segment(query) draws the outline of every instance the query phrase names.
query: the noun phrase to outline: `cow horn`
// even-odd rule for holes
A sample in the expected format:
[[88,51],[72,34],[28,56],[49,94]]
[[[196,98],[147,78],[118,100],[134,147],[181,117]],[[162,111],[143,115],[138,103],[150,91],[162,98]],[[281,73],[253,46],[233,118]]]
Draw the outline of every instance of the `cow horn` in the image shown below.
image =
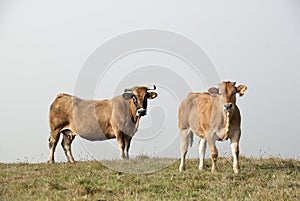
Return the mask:
[[132,89],[125,89],[124,92],[131,92],[132,93],[133,92]]
[[147,88],[147,90],[155,90],[156,88],[156,86],[154,85],[152,86]]

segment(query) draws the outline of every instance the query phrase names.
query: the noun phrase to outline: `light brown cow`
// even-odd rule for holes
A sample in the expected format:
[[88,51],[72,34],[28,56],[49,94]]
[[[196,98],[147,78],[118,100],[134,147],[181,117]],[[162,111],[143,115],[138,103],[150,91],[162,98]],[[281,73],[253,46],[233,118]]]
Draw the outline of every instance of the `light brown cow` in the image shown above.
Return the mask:
[[53,163],[54,161],[54,154],[61,132],[63,135],[62,145],[69,162],[75,162],[71,152],[71,144],[76,135],[91,141],[100,141],[115,138],[117,139],[120,151],[120,159],[129,159],[129,154],[128,153],[132,137],[137,131],[140,118],[146,114],[147,108],[147,99],[154,99],[158,94],[148,90],[155,90],[156,86],[148,87],[140,86],[142,87],[134,87],[130,89],[125,89],[124,93],[109,100],[83,100],[77,97],[65,94],[59,94],[51,105],[49,114],[50,128],[51,131],[49,141],[50,154],[48,162]]
[[241,120],[239,109],[236,104],[236,96],[237,92],[242,97],[247,89],[247,87],[243,85],[235,86],[236,82],[223,82],[219,84],[219,88],[210,88],[208,94],[207,92],[201,93],[190,93],[186,99],[181,104],[179,108],[178,117],[179,121],[178,124],[181,136],[181,162],[179,167],[179,171],[185,170],[185,159],[188,148],[189,140],[192,142],[193,134],[195,134],[202,139],[199,144],[199,150],[200,160],[199,169],[203,171],[204,158],[205,156],[206,144],[208,144],[210,151],[210,155],[212,162],[212,172],[217,171],[216,163],[218,155],[218,151],[215,144],[217,140],[222,141],[230,139],[231,146],[233,157],[233,169],[235,173],[239,173],[239,143],[241,132],[240,126]]

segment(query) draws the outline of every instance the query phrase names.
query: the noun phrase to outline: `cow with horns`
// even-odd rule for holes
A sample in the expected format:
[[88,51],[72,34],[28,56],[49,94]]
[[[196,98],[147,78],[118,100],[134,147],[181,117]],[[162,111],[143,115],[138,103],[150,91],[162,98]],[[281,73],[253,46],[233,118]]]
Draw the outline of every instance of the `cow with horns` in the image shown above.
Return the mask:
[[139,121],[142,116],[146,115],[147,109],[147,103],[148,99],[153,99],[157,97],[157,93],[153,92],[156,88],[155,85],[151,87],[146,87],[142,86],[125,89],[123,94],[115,97],[109,100],[84,100],[77,97],[66,94],[59,94],[50,106],[49,118],[51,134],[50,132],[49,145],[50,153],[48,162],[53,163],[54,161],[54,154],[56,146],[62,132],[63,136],[61,144],[67,157],[69,162],[74,162],[71,150],[71,144],[75,137],[78,136],[91,141],[101,141],[116,138],[119,146],[121,159],[129,159],[129,154],[128,153],[132,137],[137,131],[139,125]]

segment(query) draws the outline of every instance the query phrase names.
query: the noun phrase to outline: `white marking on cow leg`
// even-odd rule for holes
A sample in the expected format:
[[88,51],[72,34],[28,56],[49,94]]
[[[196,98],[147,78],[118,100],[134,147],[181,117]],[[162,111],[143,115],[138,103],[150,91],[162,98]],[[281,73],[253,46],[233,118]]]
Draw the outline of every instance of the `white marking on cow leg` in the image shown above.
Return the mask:
[[201,139],[199,145],[199,159],[200,157],[199,170],[201,171],[205,168],[203,168],[204,166],[204,162],[206,147],[207,143],[205,139]]
[[128,151],[125,150],[125,154],[124,152],[125,156],[124,154],[125,158],[125,159],[129,159],[129,155]]
[[69,134],[71,133],[68,133],[68,135],[64,134],[63,137],[62,143],[61,144],[64,150],[65,154],[67,157],[68,161],[72,163],[75,162],[75,161],[72,155],[71,150],[71,144],[73,140],[73,138],[70,138]]
[[53,146],[50,148],[50,152],[49,156],[48,163],[54,163],[55,162],[54,158],[54,154],[56,146],[57,145]]
[[120,160],[122,160],[126,159],[124,150],[120,150]]
[[56,162],[54,160],[54,154],[58,141],[59,141],[60,133],[54,132],[51,135],[50,133],[49,143],[49,147],[50,151],[49,156],[48,163],[52,163]]
[[239,145],[237,140],[233,139],[231,139],[231,147],[233,158],[233,169],[234,173],[239,173]]
[[131,137],[127,136],[126,135],[125,142],[125,158],[128,159],[129,159],[129,151],[131,139]]
[[180,172],[185,170],[185,159],[188,149],[190,134],[189,130],[188,129],[184,129],[180,131],[181,137],[181,162],[179,168],[179,170]]
[[119,133],[117,136],[118,146],[119,144],[120,156],[120,160],[124,160],[126,158],[125,155],[124,148],[125,150],[125,140],[124,135],[123,133]]

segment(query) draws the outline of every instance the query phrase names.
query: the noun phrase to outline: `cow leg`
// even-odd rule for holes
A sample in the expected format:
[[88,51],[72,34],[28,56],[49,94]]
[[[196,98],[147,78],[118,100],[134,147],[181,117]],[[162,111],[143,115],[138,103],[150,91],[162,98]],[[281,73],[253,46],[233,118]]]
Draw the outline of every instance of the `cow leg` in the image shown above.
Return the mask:
[[64,136],[63,134],[63,139],[61,144],[64,150],[66,156],[68,160],[68,162],[72,162],[71,163],[75,162],[75,161],[72,155],[71,148],[71,144],[75,137],[75,135],[73,135],[71,131],[65,131],[63,132]]
[[60,131],[58,130],[54,130],[56,131],[52,131],[49,138],[49,146],[50,152],[49,156],[48,163],[52,163],[56,162],[54,160],[54,154],[57,144],[59,140],[60,135]]
[[188,149],[188,147],[190,135],[189,129],[180,129],[181,141],[181,148],[180,146],[181,152],[181,160],[180,164],[179,169],[180,172],[185,170],[185,162],[186,156]]
[[234,136],[234,137],[230,139],[231,147],[233,158],[233,169],[234,173],[239,173],[239,136],[241,135],[238,135]]
[[204,162],[206,147],[207,142],[206,139],[201,139],[199,145],[199,159],[200,157],[199,170],[201,171],[205,168],[203,168],[204,166]]
[[125,151],[124,153],[125,147],[125,137],[123,133],[119,132],[117,136],[116,136],[118,143],[120,151],[120,160],[124,160],[125,158]]
[[208,138],[207,136],[207,142],[210,149],[210,155],[212,163],[212,165],[211,172],[214,173],[212,172],[217,172],[217,163],[218,151],[215,144],[216,140],[217,139],[213,139],[210,135]]
[[125,138],[125,158],[128,159],[129,159],[129,150],[132,137],[126,135]]

